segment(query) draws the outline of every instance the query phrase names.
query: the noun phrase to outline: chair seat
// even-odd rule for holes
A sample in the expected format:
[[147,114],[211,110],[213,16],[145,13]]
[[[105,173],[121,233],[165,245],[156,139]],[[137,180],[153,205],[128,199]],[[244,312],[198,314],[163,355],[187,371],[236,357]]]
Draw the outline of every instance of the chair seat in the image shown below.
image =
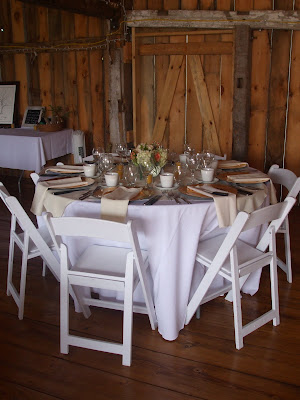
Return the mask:
[[[110,247],[98,245],[92,245],[87,248],[81,255],[72,269],[74,271],[86,272],[88,273],[97,275],[99,278],[99,274],[111,276],[115,276],[117,278],[125,278],[125,272],[126,260],[129,253],[132,253],[132,250],[128,248],[116,247]],[[147,252],[142,250],[142,255],[145,263],[147,259]],[[134,277],[138,274],[135,268],[134,273]]]
[[[37,229],[37,230],[51,250],[55,250],[54,245],[48,230],[46,226],[44,226]],[[29,239],[28,250],[29,255],[32,256],[40,255],[40,250],[39,250],[31,239]],[[18,245],[23,249],[24,247],[24,232],[20,233],[15,233],[15,237]]]
[[[200,242],[198,246],[196,260],[201,263],[205,265],[210,265],[226,236],[226,234],[222,235]],[[264,253],[256,249],[239,239],[236,242],[238,257],[238,264],[241,265],[260,256]],[[230,260],[229,255],[222,267],[221,271],[226,271],[226,273],[230,274]]]

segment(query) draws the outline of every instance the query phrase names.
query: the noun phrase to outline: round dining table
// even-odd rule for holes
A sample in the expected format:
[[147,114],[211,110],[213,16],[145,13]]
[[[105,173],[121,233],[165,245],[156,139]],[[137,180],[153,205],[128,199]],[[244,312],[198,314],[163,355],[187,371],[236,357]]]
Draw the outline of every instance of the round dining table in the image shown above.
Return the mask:
[[[227,228],[220,229],[219,226],[214,203],[211,199],[195,201],[191,204],[179,204],[172,200],[167,200],[163,199],[150,206],[146,206],[141,202],[129,203],[127,218],[136,221],[140,246],[148,251],[149,267],[149,276],[158,323],[158,329],[163,338],[171,341],[177,338],[180,330],[184,328],[186,309],[189,300],[204,274],[204,267],[195,262],[198,242],[207,237],[220,234]],[[83,201],[73,201],[65,209],[63,216],[68,217],[75,216],[79,217],[100,218],[101,212],[101,203],[96,198]],[[71,263],[73,263],[89,245],[101,242],[94,239],[76,238],[67,238],[67,244]],[[261,271],[259,270],[249,276],[242,288],[243,292],[253,295],[258,289]],[[243,232],[243,238],[249,243],[256,245],[261,234],[259,229]],[[143,302],[142,292],[138,286],[134,295],[134,301],[138,303]],[[213,283],[213,289],[221,288],[224,284],[223,278],[219,277]],[[109,243],[109,245],[118,246],[118,243]],[[266,197],[265,202],[269,201]]]
[[[187,192],[182,192],[182,187],[172,191],[189,200],[191,205],[181,200],[176,202],[175,196],[169,196],[170,192],[166,191],[158,202],[149,206],[144,205],[145,200],[130,201],[127,212],[127,220],[135,220],[140,247],[148,252],[149,267],[148,276],[151,287],[158,323],[158,329],[163,338],[171,341],[177,338],[180,330],[184,328],[187,304],[204,275],[205,267],[195,262],[198,244],[201,240],[224,233],[229,227],[220,228],[219,207],[212,197],[187,196]],[[101,218],[101,199],[91,196],[83,200],[79,200],[82,191],[62,195],[58,195],[49,190],[44,190],[43,209],[50,212],[55,216]],[[261,183],[249,196],[237,193],[234,202],[237,211],[243,210],[250,212],[259,207],[263,207],[273,202],[273,198],[272,181],[265,184]],[[74,263],[84,250],[92,244],[104,244],[97,239],[72,237],[73,238],[63,238],[68,247],[70,263]],[[242,287],[242,292],[252,295],[256,293],[259,287],[261,269],[250,275]],[[262,227],[247,231],[242,233],[241,238],[256,247],[262,233]],[[219,276],[214,281],[211,289],[217,293],[222,291],[222,287],[228,286],[228,282]],[[142,291],[138,285],[134,294],[134,302],[143,303]],[[113,242],[110,246],[119,246],[120,244]],[[159,192],[156,184],[153,191]],[[109,295],[101,292],[101,297]],[[118,298],[119,294],[110,294]],[[95,181],[95,186],[100,184]],[[37,223],[41,222],[40,216]]]

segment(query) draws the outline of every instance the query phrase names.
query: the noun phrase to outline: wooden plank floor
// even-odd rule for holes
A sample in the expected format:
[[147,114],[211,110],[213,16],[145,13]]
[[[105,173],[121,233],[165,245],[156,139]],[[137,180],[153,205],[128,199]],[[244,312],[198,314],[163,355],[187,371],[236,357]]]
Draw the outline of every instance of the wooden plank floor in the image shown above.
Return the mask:
[[[1,201],[0,211],[0,399],[34,400],[67,399],[153,399],[157,400],[224,399],[238,400],[243,399],[300,399],[300,345],[299,338],[300,316],[299,306],[300,294],[300,252],[299,248],[300,234],[298,230],[300,219],[300,207],[294,207],[291,218],[294,284],[287,283],[284,272],[279,271],[281,323],[277,328],[269,323],[245,338],[245,347],[239,351],[235,349],[232,310],[232,306],[221,297],[202,307],[200,320],[193,319],[181,332],[176,341],[168,342],[151,329],[146,316],[134,315],[133,358],[131,367],[122,366],[120,356],[71,347],[69,355],[62,355],[59,350],[59,285],[50,273],[43,279],[41,275],[41,260],[29,261],[24,320],[20,322],[17,317],[17,309],[12,298],[5,296],[10,215]],[[89,319],[85,320],[81,314],[72,313],[71,329],[96,337],[120,340],[121,314],[116,311],[95,309]],[[270,303],[268,272],[263,273],[259,292],[254,297],[243,295],[243,314],[245,322],[268,309]],[[29,213],[34,188],[30,179],[23,179],[21,203]],[[18,196],[16,177],[0,177],[11,194]],[[282,254],[282,240],[277,246]]]

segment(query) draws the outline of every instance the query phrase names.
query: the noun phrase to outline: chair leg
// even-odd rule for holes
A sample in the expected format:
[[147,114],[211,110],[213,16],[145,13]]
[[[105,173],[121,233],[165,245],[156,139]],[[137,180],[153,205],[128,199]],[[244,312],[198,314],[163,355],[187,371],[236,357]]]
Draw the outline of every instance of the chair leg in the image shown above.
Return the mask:
[[286,225],[285,226],[286,232],[284,233],[285,251],[286,267],[287,281],[290,283],[292,283],[292,275],[291,256],[290,238],[289,229],[289,224],[287,219],[285,222]]
[[24,243],[24,250],[22,256],[21,276],[20,283],[20,293],[19,308],[18,317],[21,321],[23,319],[24,311],[25,294],[26,284],[27,271],[28,253],[28,238],[25,238]]
[[196,319],[200,319],[200,307],[199,305],[196,311]]
[[231,266],[232,285],[233,307],[234,318],[235,338],[236,347],[239,351],[243,346],[243,332],[242,321],[241,300],[239,280],[239,272],[237,267],[238,263],[236,250],[232,250],[230,254]]
[[44,260],[43,259],[43,263],[42,276],[45,277],[46,276],[47,266]]
[[69,352],[68,335],[69,337],[69,285],[67,276],[62,273],[60,284],[60,352],[64,354],[68,354]]
[[132,336],[133,314],[133,267],[132,263],[129,267],[127,264],[125,287],[124,294],[124,302],[123,325],[123,349],[122,364],[126,366],[131,366],[132,340]]
[[10,240],[9,251],[8,267],[7,280],[7,296],[10,296],[11,294],[10,290],[10,286],[12,283],[13,268],[14,254],[14,240],[12,236],[11,236]]
[[271,262],[270,265],[270,273],[271,293],[272,309],[275,310],[275,318],[273,318],[273,325],[276,326],[280,324],[279,304],[278,283],[278,275],[276,258],[274,257]]

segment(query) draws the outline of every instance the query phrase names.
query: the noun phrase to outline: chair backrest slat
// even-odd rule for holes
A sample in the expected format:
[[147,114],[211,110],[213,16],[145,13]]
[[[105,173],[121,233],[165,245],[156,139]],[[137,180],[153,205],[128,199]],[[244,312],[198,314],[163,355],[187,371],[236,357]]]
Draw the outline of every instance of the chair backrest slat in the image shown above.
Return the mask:
[[[270,167],[268,174],[270,177],[273,183],[282,185],[288,189],[290,191],[292,188],[297,178],[296,174],[290,170],[278,167],[280,166],[276,164],[275,164]],[[296,196],[291,196],[294,197]]]
[[[259,251],[266,251],[269,244],[269,229],[272,227],[274,227],[276,233],[289,213],[296,201],[296,199],[292,197],[286,197],[284,201],[268,207],[261,209],[260,218],[261,216],[261,224],[271,221],[268,229],[267,229],[256,247]],[[273,209],[278,211],[277,217],[273,215],[271,211],[269,211]],[[264,210],[266,210],[266,215],[264,215]],[[265,220],[268,219],[268,221]]]
[[129,236],[128,229],[131,223],[125,224],[118,223],[111,221],[90,218],[74,217],[63,217],[61,218],[51,218],[51,223],[55,233],[55,235],[64,236],[88,237],[91,238],[96,237],[100,239],[125,243],[131,243],[131,240]]

